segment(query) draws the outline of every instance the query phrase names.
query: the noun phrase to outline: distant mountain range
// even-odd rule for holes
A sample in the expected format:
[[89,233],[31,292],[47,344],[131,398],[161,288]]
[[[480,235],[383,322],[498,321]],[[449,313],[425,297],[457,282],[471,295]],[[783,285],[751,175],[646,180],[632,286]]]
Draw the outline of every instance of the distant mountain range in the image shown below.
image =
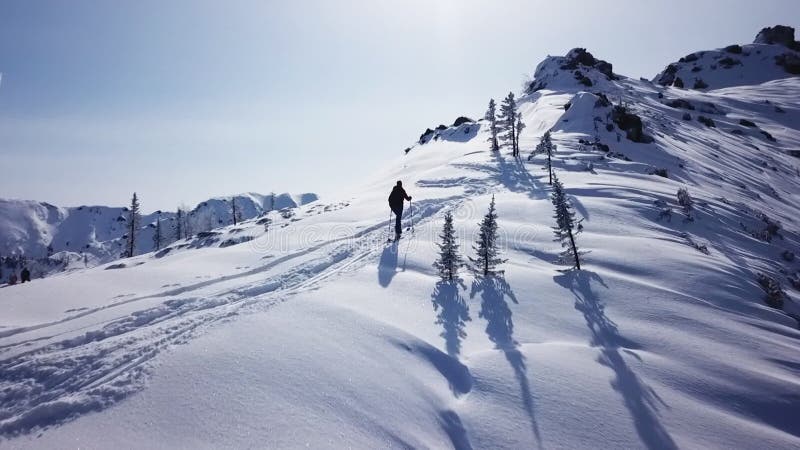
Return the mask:
[[[61,207],[39,201],[0,199],[0,256],[8,257],[14,255],[32,259],[44,258],[51,254],[62,252],[85,254],[96,264],[119,258],[125,243],[128,207],[93,206]],[[297,207],[317,200],[317,195],[312,193],[294,194],[271,194],[246,193],[228,197],[215,197],[202,202],[186,213],[189,227],[193,232],[205,231],[233,223],[231,200],[235,201],[238,215],[241,220],[251,219],[270,211]],[[176,211],[157,211],[142,216],[141,225],[138,231],[136,254],[146,253],[154,250],[155,223],[160,217],[164,242],[168,243],[175,240]]]

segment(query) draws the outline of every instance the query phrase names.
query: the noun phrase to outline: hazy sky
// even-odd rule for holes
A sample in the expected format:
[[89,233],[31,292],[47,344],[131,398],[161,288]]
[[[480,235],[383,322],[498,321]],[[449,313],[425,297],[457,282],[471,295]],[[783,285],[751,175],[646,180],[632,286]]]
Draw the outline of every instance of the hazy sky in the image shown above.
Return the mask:
[[240,1],[168,0],[88,1],[0,0],[0,197],[36,199],[63,205],[127,203],[132,191],[137,190],[147,211],[244,191],[340,192],[364,173],[383,166],[417,138],[426,127],[451,122],[459,115],[481,116],[489,98],[520,90],[524,79],[545,56],[562,54],[579,45],[614,64],[615,73],[651,78],[668,63],[692,51],[750,42],[761,27],[779,24],[800,25],[800,1],[679,1],[505,1],[431,0],[399,1]]

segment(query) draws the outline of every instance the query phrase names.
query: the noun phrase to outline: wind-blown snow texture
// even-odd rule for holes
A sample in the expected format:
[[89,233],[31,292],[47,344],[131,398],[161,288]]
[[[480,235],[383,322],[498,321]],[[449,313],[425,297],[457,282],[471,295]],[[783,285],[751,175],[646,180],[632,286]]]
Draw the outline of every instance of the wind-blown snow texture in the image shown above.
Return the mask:
[[[603,65],[561,69],[569,58],[548,58],[537,69],[534,88],[518,100],[526,127],[520,139],[524,157],[549,129],[555,144],[554,166],[585,228],[579,237],[585,271],[566,271],[554,263],[561,249],[552,234],[554,219],[541,155],[528,162],[489,152],[485,123],[471,124],[463,139],[451,129],[414,147],[341,201],[304,205],[287,214],[269,213],[266,232],[263,217],[174,244],[165,251],[0,290],[0,436],[14,448],[69,447],[476,448],[796,448],[800,443],[800,334],[796,320],[798,293],[788,280],[800,267],[780,255],[798,252],[799,160],[790,153],[800,147],[800,79],[793,77],[706,91],[680,89],[608,74]],[[462,251],[468,254],[492,194],[496,197],[505,273],[502,277],[479,279],[465,272],[460,283],[440,283],[432,266],[444,211],[452,211]],[[399,178],[415,201],[405,212],[403,240],[389,245],[386,196]],[[761,272],[779,281],[786,292],[783,310],[767,306],[756,276]],[[632,115],[638,116],[651,143],[634,143],[626,137]],[[695,201],[688,213],[677,204],[676,191],[685,186]],[[205,240],[236,239],[229,245],[203,246]],[[575,69],[593,81],[591,88],[574,75]],[[624,115],[613,106],[624,103]]]

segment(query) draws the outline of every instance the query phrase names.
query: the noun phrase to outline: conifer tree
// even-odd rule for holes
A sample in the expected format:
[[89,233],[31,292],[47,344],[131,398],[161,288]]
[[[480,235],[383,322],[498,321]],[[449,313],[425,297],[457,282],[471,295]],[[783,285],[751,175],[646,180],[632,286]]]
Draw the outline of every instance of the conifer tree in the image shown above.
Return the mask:
[[503,102],[500,107],[499,121],[500,129],[502,133],[500,137],[503,142],[507,145],[510,145],[512,150],[512,155],[516,157],[518,153],[517,137],[518,137],[516,129],[518,117],[517,116],[517,107],[513,92],[510,92]]
[[448,211],[445,215],[445,219],[442,232],[439,236],[441,239],[441,243],[437,244],[440,250],[440,254],[439,258],[433,265],[438,271],[440,276],[443,281],[453,281],[457,276],[458,269],[463,262],[458,252],[458,246],[456,240],[452,214]]
[[499,151],[498,134],[498,125],[496,113],[496,105],[494,99],[490,99],[489,105],[485,117],[485,119],[489,121],[491,138],[490,136],[489,142],[491,142],[491,151]]
[[546,158],[545,167],[547,168],[549,175],[549,184],[553,185],[553,176],[552,157],[553,153],[556,149],[556,145],[552,144],[550,131],[546,131],[541,140],[532,153],[528,156],[528,161],[538,154],[545,154]]
[[489,206],[489,210],[480,224],[480,228],[478,237],[476,244],[473,248],[476,252],[476,258],[469,258],[473,265],[475,271],[487,276],[493,272],[497,265],[504,263],[506,260],[499,258],[497,223],[497,216],[495,208],[495,200],[493,196]]
[[153,237],[154,246],[155,250],[160,250],[162,242],[162,238],[161,221],[160,214],[156,219],[155,225],[155,229]]
[[176,212],[176,219],[175,217],[176,223],[175,230],[176,240],[181,240],[183,237],[183,230],[184,214],[183,209],[179,207]]
[[557,226],[553,228],[556,238],[565,249],[560,256],[561,261],[570,261],[578,271],[580,266],[579,252],[575,240],[575,235],[582,230],[582,226],[579,221],[576,223],[570,202],[566,195],[562,184],[555,174],[553,177],[553,188],[551,196],[551,200],[554,206],[555,212],[554,216]]
[[134,191],[129,210],[127,228],[128,233],[126,249],[126,257],[130,257],[134,256],[136,245],[136,232],[138,229],[141,218],[140,213],[140,206],[138,198]]
[[236,201],[235,197],[231,197],[232,217],[233,225],[236,226],[239,218],[239,216],[236,205]]
[[516,128],[516,140],[515,138],[516,146],[516,152],[515,157],[519,157],[520,150],[519,146],[521,131],[525,128],[525,124],[522,121],[522,117],[521,113],[517,113]]

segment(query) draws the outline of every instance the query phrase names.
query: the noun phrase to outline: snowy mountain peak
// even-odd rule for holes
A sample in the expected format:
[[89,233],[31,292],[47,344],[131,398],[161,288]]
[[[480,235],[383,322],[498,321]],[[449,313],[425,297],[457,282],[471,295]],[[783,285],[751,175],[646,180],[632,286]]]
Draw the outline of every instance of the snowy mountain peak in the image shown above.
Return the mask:
[[545,88],[552,89],[556,87],[593,87],[618,78],[613,72],[612,64],[596,58],[584,48],[574,48],[564,56],[548,56],[538,65],[534,73],[534,79],[528,84],[527,93],[532,93]]
[[716,89],[737,86],[752,85],[785,78],[800,75],[800,44],[794,38],[794,28],[786,26],[779,25],[762,29],[757,35],[753,44],[743,45],[734,44],[720,49],[690,53],[669,65],[652,80],[663,86],[702,90]]

